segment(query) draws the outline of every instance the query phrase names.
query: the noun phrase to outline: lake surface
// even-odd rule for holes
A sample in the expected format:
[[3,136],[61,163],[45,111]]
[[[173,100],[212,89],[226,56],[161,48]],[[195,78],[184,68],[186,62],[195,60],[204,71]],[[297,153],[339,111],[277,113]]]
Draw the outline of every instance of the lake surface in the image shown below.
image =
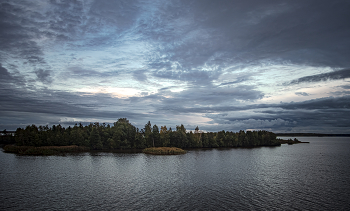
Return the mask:
[[279,147],[274,147],[222,149],[212,149],[190,150],[186,155],[164,156],[147,155],[140,153],[85,153],[60,156],[20,156],[0,151],[0,210],[350,210],[349,198],[350,194],[350,137],[298,137],[302,141],[310,141],[310,144],[283,145]]

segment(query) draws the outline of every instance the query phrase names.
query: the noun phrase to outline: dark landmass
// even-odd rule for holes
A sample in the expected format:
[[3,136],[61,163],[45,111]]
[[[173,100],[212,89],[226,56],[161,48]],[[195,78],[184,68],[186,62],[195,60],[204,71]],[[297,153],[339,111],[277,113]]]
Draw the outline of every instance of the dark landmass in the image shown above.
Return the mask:
[[284,137],[350,137],[350,134],[329,134],[313,133],[276,133],[277,136]]
[[301,143],[311,143],[309,142],[302,142],[295,138],[294,139],[290,139],[284,140],[286,139],[281,139],[277,138],[278,141],[282,144],[289,144],[289,145]]
[[173,155],[184,154],[187,152],[184,150],[179,148],[173,147],[153,147],[151,148],[147,148],[142,151],[142,152],[146,154],[161,155]]
[[197,126],[194,131],[188,132],[182,124],[177,126],[175,130],[169,129],[165,126],[158,127],[157,125],[153,125],[149,122],[141,129],[134,127],[126,118],[122,118],[111,125],[97,122],[86,126],[79,124],[75,124],[75,126],[66,128],[59,125],[53,125],[52,127],[44,126],[29,125],[25,128],[19,128],[15,131],[2,131],[0,135],[0,144],[6,152],[11,152],[21,154],[31,154],[36,155],[53,154],[76,151],[101,150],[115,151],[116,150],[140,150],[153,147],[176,147],[181,149],[202,148],[258,147],[261,146],[279,146],[284,143],[300,143],[300,142],[278,139],[275,133],[267,131],[246,131],[241,130],[238,132],[227,131],[211,132],[201,132]]

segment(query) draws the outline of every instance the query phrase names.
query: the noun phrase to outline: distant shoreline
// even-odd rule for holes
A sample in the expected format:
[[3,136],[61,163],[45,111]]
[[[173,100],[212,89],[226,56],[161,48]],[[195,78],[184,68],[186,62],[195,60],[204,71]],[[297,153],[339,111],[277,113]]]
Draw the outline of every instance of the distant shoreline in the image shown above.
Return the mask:
[[303,136],[310,137],[350,137],[350,134],[328,134],[312,133],[274,133],[278,136],[283,137],[299,137]]

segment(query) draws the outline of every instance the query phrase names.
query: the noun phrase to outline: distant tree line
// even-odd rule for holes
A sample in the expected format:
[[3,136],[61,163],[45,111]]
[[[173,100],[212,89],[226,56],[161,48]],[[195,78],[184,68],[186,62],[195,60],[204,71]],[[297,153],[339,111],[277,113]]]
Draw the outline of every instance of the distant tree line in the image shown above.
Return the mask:
[[149,122],[140,130],[134,126],[125,118],[121,118],[116,122],[114,122],[112,126],[108,124],[95,123],[84,126],[80,123],[72,127],[65,128],[60,125],[54,125],[51,127],[30,125],[25,128],[18,128],[15,133],[15,144],[19,146],[65,146],[70,145],[85,146],[95,150],[106,149],[143,149],[149,147],[168,147],[191,148],[198,148],[205,147],[209,148],[224,147],[242,147],[269,146],[280,145],[274,133],[266,131],[248,131],[230,132],[226,131],[214,132],[201,132],[197,126],[194,131],[187,132],[183,125],[177,126],[175,130],[169,129],[165,126],[158,127],[157,125],[153,125]]

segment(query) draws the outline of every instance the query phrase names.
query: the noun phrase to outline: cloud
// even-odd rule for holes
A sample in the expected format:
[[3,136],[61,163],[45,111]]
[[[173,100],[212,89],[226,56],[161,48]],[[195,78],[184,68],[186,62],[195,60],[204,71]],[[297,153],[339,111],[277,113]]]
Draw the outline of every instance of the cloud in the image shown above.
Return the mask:
[[[3,99],[1,103],[1,112],[7,116],[11,113],[18,118],[24,113],[27,113],[28,120],[31,119],[38,119],[34,116],[40,115],[49,116],[57,118],[64,117],[87,119],[119,119],[121,116],[129,118],[143,118],[145,115],[132,112],[123,107],[114,106],[114,110],[102,109],[97,109],[99,108],[109,106],[110,108],[113,104],[118,103],[117,99],[112,98],[108,95],[102,95],[104,94],[89,96],[81,96],[73,93],[63,92],[57,92],[46,90],[45,92],[39,91],[35,93],[31,93],[23,90],[12,90],[12,91],[1,89],[0,96]],[[104,101],[103,105],[99,104]]]
[[284,103],[277,105],[276,104],[271,107],[279,107],[285,109],[293,110],[300,109],[306,109],[310,110],[317,109],[350,109],[350,96],[343,96],[341,97],[330,97],[315,99],[300,102],[290,103]]
[[0,64],[0,76],[1,74],[0,81],[0,93],[2,89],[3,90],[9,90],[14,87],[17,86],[23,86],[26,84],[26,80],[20,75],[16,75],[11,73],[5,68],[3,67],[1,63]]
[[[349,122],[347,117],[349,108],[350,46],[349,3],[345,1],[311,0],[299,1],[222,0],[218,2],[209,0],[131,1],[92,0],[52,1],[27,0],[19,2],[8,0],[1,0],[0,5],[0,76],[1,115],[0,120],[9,124],[28,122],[44,123],[107,120],[122,117],[128,117],[141,126],[149,120],[162,124],[190,124],[199,123],[208,130],[219,129],[268,128],[288,131],[303,127],[309,130],[343,128]],[[278,104],[270,102],[290,101],[291,96],[296,102]],[[319,82],[337,79],[340,84]],[[321,91],[327,97],[315,99]],[[312,83],[309,88],[295,86],[303,86],[308,83]]]
[[0,62],[0,75],[2,76],[0,80],[4,82],[9,80],[13,80],[13,77],[11,76],[6,68],[2,67],[2,65]]
[[305,96],[309,96],[309,94],[305,92],[295,92],[296,95]]
[[[205,116],[212,119],[211,124],[202,126],[201,129],[210,130],[221,130],[223,129],[236,131],[242,129],[247,129],[268,130],[276,132],[286,131],[295,132],[301,131],[306,132],[316,132],[321,133],[325,131],[332,133],[349,133],[350,131],[348,126],[350,122],[348,117],[350,114],[350,109],[349,105],[350,99],[349,97],[340,97],[336,98],[324,98],[295,103],[278,104],[268,105],[264,104],[251,106],[235,107],[234,109],[227,107],[226,109],[218,108],[212,110],[213,114],[206,113]],[[226,114],[222,115],[215,113],[222,112],[225,110]]]
[[0,39],[1,47],[0,58],[3,62],[8,56],[8,52],[15,56],[19,56],[27,61],[27,62],[35,64],[39,64],[46,63],[42,57],[43,53],[39,46],[32,40],[40,36],[39,33],[40,33],[36,27],[38,25],[31,19],[27,19],[26,15],[30,16],[30,11],[25,9],[25,7],[21,6],[20,7],[12,3],[2,2],[0,9]]
[[242,129],[261,129],[277,131],[303,131],[305,132],[316,131],[320,132],[324,129],[332,130],[335,132],[344,132],[344,130],[350,131],[348,127],[350,121],[347,116],[350,114],[350,96],[344,96],[342,97],[337,97],[323,98],[298,102],[275,104],[256,104],[236,106],[221,106],[220,104],[216,106],[198,107],[189,107],[176,105],[168,106],[162,111],[168,111],[181,114],[187,113],[187,115],[201,114],[212,120],[201,126],[201,129],[212,131],[225,129],[224,130],[236,131]]
[[[99,0],[97,1],[93,1],[90,8],[89,15],[96,18],[96,19],[100,19],[100,24],[110,26],[116,27],[120,30],[124,30],[132,26],[132,25],[136,19],[140,9],[140,5],[138,1],[132,0],[113,1],[105,0]],[[98,20],[93,20],[96,21]]]
[[344,89],[350,89],[350,85],[342,85],[344,86],[339,86],[342,87]]
[[146,71],[144,70],[139,70],[135,71],[131,74],[133,74],[133,78],[138,81],[141,82],[147,81],[147,76],[145,74]]
[[238,84],[243,82],[249,79],[241,77],[237,80],[229,82],[222,83],[218,86],[223,86],[227,85]]
[[344,69],[340,70],[327,73],[318,74],[310,76],[303,77],[284,84],[285,85],[293,84],[297,84],[306,82],[311,83],[323,81],[332,80],[338,80],[343,79],[350,78],[350,69]]
[[52,78],[50,76],[50,71],[48,70],[38,69],[40,70],[35,71],[35,73],[37,77],[41,82],[46,83],[50,83],[52,82]]
[[215,88],[211,87],[209,88],[193,87],[177,93],[169,93],[168,91],[160,94],[165,95],[169,94],[173,97],[169,98],[165,98],[161,99],[162,104],[155,107],[161,110],[171,111],[178,112],[193,112],[193,110],[204,111],[209,111],[216,107],[217,105],[229,103],[238,103],[238,101],[244,101],[248,102],[253,101],[260,99],[264,96],[262,92],[255,90],[255,87],[251,86],[241,86],[243,85],[232,88]]
[[[169,68],[171,63],[176,61],[186,70],[202,67],[206,64],[225,66],[230,63],[237,62],[249,63],[262,61],[268,59],[276,63],[287,61],[296,64],[337,67],[348,67],[350,63],[347,58],[350,54],[346,47],[350,45],[346,38],[350,33],[347,21],[350,17],[346,9],[348,5],[343,1],[332,3],[328,1],[307,1],[301,2],[281,1],[277,3],[273,1],[222,1],[215,3],[208,1],[183,1],[178,4],[173,4],[167,7],[165,12],[159,14],[160,19],[156,19],[162,27],[154,33],[152,38],[162,45],[158,49],[160,57],[151,61],[151,67]],[[188,8],[181,11],[177,8]]]
[[170,71],[162,70],[154,73],[153,75],[160,78],[170,79],[174,80],[185,81],[191,82],[195,84],[203,84],[207,85],[211,83],[211,81],[217,79],[220,74],[220,72],[219,71],[215,72],[203,71],[198,70],[184,71]]

